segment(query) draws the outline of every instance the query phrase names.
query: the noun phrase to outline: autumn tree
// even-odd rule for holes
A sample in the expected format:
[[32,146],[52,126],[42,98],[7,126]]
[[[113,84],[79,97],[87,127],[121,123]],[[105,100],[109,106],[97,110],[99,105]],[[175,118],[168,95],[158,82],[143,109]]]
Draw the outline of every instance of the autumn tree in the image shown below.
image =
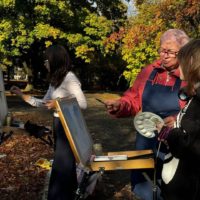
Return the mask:
[[134,16],[127,18],[126,13],[127,7],[119,0],[115,1],[99,0],[67,0],[5,0],[0,2],[0,62],[1,66],[12,66],[16,59],[24,60],[31,65],[35,72],[44,70],[42,62],[42,55],[45,48],[52,44],[59,43],[64,45],[69,49],[74,64],[78,66],[77,70],[87,86],[94,84],[104,84],[104,88],[109,87],[115,87],[121,72],[131,84],[142,67],[151,62],[158,57],[159,39],[161,34],[169,28],[180,28],[186,31],[190,37],[199,37],[200,8],[200,4],[198,0],[139,0],[135,1],[137,11]]
[[157,13],[157,9],[156,4],[150,3],[148,4],[143,4],[139,6],[139,11],[137,15],[130,18],[125,27],[120,29],[119,33],[112,33],[110,37],[106,40],[106,51],[111,52],[115,51],[121,54],[122,59],[127,63],[126,68],[123,74],[130,84],[131,85],[141,68],[147,64],[152,62],[158,55],[157,51],[159,42],[159,36],[162,31],[165,27],[163,21],[159,17],[159,13]]
[[164,19],[170,23],[176,24],[176,26],[186,31],[190,36],[195,38],[199,37],[200,29],[200,25],[199,27],[200,21],[200,1],[196,0],[166,0],[160,5],[160,9],[161,17],[164,21]]
[[126,63],[126,68],[123,74],[128,81],[129,81],[131,85],[141,68],[150,63],[159,56],[158,55],[157,51],[159,47],[160,37],[163,32],[170,28],[178,28],[182,29],[186,31],[190,37],[199,37],[199,23],[200,17],[199,13],[200,9],[200,4],[198,0],[164,0],[160,1],[148,0],[140,0],[136,1],[137,11],[137,15],[130,18],[127,22],[126,26],[120,29],[120,31],[112,33],[107,39],[105,43],[105,47],[108,54],[115,53],[121,56]]

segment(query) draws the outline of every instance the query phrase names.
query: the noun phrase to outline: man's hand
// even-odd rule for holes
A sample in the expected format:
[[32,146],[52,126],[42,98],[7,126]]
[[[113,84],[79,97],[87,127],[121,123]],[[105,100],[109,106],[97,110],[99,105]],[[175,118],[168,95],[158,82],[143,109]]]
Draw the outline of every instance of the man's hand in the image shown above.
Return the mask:
[[120,101],[118,100],[107,100],[106,102],[105,100],[105,105],[107,109],[107,110],[110,114],[114,113],[112,114],[117,113],[118,109],[119,111],[120,105]]

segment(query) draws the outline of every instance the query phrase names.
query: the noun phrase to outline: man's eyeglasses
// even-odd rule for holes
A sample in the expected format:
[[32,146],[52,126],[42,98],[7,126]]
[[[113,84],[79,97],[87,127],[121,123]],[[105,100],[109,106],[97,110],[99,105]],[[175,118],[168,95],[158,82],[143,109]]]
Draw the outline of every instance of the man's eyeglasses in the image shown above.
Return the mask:
[[174,51],[162,49],[161,49],[157,52],[161,55],[165,55],[166,53],[167,56],[171,58],[175,58],[177,56],[178,52],[179,51]]

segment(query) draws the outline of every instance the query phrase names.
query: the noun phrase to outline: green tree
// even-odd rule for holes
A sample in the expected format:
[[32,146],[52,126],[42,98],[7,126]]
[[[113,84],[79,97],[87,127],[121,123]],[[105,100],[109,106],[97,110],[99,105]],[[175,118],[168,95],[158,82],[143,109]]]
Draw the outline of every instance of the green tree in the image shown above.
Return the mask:
[[[103,50],[104,46],[103,42],[106,37],[124,21],[120,18],[125,18],[125,8],[119,0],[115,4],[104,1],[62,0],[5,0],[0,2],[0,62],[1,66],[12,66],[15,60],[18,59],[25,60],[29,66],[30,64],[35,72],[43,70],[42,63],[42,53],[46,47],[54,43],[60,43],[66,46],[70,49],[72,56],[76,57],[80,61],[82,65],[91,65],[95,63],[99,66],[104,54]],[[112,14],[112,19],[107,19],[111,16]],[[109,12],[105,12],[108,8]]]

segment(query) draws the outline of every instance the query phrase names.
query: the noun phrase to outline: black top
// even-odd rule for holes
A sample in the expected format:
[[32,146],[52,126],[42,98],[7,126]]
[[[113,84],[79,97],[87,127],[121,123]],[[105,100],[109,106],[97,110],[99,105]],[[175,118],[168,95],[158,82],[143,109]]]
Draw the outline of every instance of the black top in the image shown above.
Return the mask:
[[186,111],[182,118],[180,128],[175,128],[171,130],[167,140],[169,147],[170,153],[171,151],[172,156],[179,159],[178,165],[176,169],[172,179],[167,183],[163,182],[162,187],[162,191],[165,199],[170,200],[200,200],[200,87],[195,95],[192,99]]

